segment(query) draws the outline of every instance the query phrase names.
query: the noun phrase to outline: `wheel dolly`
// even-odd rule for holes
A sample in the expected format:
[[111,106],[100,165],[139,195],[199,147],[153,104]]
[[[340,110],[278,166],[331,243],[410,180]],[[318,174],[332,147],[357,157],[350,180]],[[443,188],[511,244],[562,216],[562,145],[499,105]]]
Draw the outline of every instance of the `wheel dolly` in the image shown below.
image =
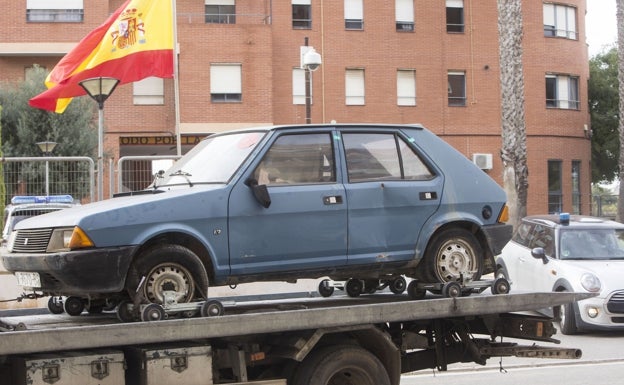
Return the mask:
[[414,279],[408,286],[407,291],[410,298],[416,300],[423,299],[428,291],[436,294],[440,294],[444,297],[449,298],[454,298],[462,296],[467,296],[474,293],[480,293],[489,288],[493,294],[507,294],[510,290],[510,284],[507,279],[501,277],[490,280],[472,280],[472,274],[465,274],[461,273],[458,281],[452,281],[436,283],[424,283]]

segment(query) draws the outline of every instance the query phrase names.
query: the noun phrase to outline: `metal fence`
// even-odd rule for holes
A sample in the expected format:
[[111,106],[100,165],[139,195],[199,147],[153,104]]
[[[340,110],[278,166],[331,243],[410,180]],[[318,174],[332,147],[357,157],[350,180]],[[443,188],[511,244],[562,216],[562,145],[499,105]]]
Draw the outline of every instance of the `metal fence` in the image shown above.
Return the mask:
[[94,161],[88,157],[15,157],[13,158],[1,158],[3,168],[6,193],[3,204],[8,205],[13,197],[19,195],[34,195],[38,196],[70,194],[77,202],[86,203],[94,201],[94,176],[95,170]]
[[592,215],[599,217],[606,217],[611,219],[615,219],[617,215],[618,195],[592,195]]
[[114,178],[110,177],[111,183],[111,197],[113,192],[121,192],[136,191],[144,189],[150,185],[154,181],[154,176],[158,171],[168,169],[180,156],[126,156],[119,159],[117,165],[117,188],[115,189],[112,182]]

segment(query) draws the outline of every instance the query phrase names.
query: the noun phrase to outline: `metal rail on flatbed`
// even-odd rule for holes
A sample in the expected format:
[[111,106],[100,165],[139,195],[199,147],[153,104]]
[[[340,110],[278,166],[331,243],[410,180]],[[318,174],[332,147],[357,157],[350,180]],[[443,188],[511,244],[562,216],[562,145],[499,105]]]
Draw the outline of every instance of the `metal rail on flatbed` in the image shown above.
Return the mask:
[[346,302],[323,300],[305,301],[279,306],[260,307],[247,313],[227,314],[219,317],[173,319],[154,322],[120,323],[111,319],[109,323],[93,325],[87,323],[79,326],[64,326],[39,329],[29,329],[27,322],[23,331],[0,332],[0,356],[13,354],[95,348],[237,336],[267,333],[398,322],[452,318],[529,311],[556,306],[588,298],[591,294],[571,293],[525,293],[498,295],[477,295],[468,297],[427,299],[416,301],[407,300],[407,296],[400,296],[405,300],[394,298],[391,302],[361,303],[351,300]]

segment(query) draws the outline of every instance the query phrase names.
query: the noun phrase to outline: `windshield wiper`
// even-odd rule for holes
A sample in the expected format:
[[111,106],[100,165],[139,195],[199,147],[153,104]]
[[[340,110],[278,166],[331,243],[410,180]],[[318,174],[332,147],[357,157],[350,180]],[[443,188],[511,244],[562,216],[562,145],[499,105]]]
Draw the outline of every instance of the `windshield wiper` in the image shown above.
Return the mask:
[[171,177],[174,176],[182,176],[188,182],[189,186],[189,187],[193,187],[193,184],[189,177],[193,175],[180,169],[175,172],[168,175]]

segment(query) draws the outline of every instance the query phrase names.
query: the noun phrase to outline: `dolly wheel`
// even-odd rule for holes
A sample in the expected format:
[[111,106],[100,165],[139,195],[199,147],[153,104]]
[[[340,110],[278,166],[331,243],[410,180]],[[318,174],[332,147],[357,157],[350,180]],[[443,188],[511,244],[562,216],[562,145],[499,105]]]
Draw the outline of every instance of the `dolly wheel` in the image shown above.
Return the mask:
[[50,313],[55,314],[61,314],[65,311],[64,310],[63,298],[59,296],[53,296],[49,298],[47,306]]
[[510,289],[510,285],[507,279],[500,277],[495,280],[491,287],[492,294],[505,294],[509,293]]
[[419,288],[416,280],[412,280],[409,284],[407,288],[408,295],[410,299],[415,300],[420,300],[424,298],[426,294],[426,289]]
[[330,285],[330,283],[328,279],[324,279],[319,283],[318,288],[318,290],[319,294],[323,297],[329,297],[332,295],[334,291],[334,287]]
[[363,291],[363,287],[362,283],[363,282],[358,279],[349,279],[346,284],[346,289],[348,296],[353,297],[359,297]]
[[153,303],[144,307],[141,313],[141,321],[158,321],[164,319],[166,315],[163,307],[158,304]]
[[224,308],[221,302],[217,300],[208,300],[201,306],[200,313],[202,317],[212,317],[219,316],[224,314]]
[[459,283],[455,282],[449,282],[445,283],[442,289],[442,295],[445,297],[449,298],[453,298],[460,297],[462,293],[461,287]]
[[69,296],[65,301],[63,306],[66,313],[72,316],[79,316],[85,308],[84,302],[82,298],[74,296]]

